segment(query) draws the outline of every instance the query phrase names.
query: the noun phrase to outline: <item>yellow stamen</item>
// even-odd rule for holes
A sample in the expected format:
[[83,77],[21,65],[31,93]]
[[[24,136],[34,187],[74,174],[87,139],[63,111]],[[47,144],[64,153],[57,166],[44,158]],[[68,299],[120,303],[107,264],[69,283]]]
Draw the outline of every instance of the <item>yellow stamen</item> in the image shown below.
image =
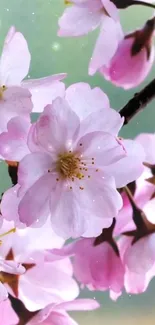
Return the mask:
[[5,85],[4,85],[0,87],[0,100],[4,99],[3,98],[3,94],[6,89],[7,89]]
[[65,5],[71,5],[72,3],[72,2],[68,0],[64,0]]
[[8,231],[2,234],[0,234],[0,238],[1,238],[11,233],[15,233],[16,229],[17,228],[13,228]]

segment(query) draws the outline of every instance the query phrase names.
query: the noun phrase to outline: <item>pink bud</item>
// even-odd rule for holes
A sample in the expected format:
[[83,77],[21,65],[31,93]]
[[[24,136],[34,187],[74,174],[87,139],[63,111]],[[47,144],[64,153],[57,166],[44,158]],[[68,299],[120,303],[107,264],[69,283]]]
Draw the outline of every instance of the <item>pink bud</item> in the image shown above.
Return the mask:
[[105,75],[105,78],[111,81],[112,83],[125,89],[129,89],[138,86],[147,76],[151,69],[154,59],[155,51],[154,53],[154,48],[152,40],[154,30],[155,18],[147,21],[143,29],[136,31],[125,36],[123,40],[121,41],[115,54],[111,60],[108,66],[103,66],[100,70],[101,74]]

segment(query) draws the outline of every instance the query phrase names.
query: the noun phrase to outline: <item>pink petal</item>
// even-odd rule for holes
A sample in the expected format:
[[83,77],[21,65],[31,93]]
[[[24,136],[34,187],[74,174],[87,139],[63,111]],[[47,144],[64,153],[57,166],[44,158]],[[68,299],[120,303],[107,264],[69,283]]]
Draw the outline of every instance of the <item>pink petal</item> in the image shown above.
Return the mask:
[[[51,313],[48,318],[46,317],[47,313],[47,308],[45,308],[45,312],[43,309],[41,312],[40,311],[38,315],[34,316],[31,321],[26,324],[29,325],[36,325],[41,323],[42,324],[47,325],[45,324],[62,325],[78,325],[68,314],[63,311],[59,312],[54,312],[56,311],[51,312]],[[45,321],[42,320],[45,319]]]
[[123,124],[124,118],[121,118],[119,114],[115,110],[111,109],[104,108],[100,110],[91,114],[85,119],[81,122],[80,131],[80,132],[83,136],[84,134],[96,131],[102,131],[107,132],[116,136],[117,136],[119,131],[121,128]]
[[[129,270],[132,272],[136,273],[145,274],[153,265],[155,261],[155,253],[154,248],[155,234],[151,234],[139,240],[133,245],[128,248],[125,253],[124,258],[124,262]],[[138,255],[138,260],[137,258]]]
[[155,198],[153,198],[144,205],[143,210],[146,216],[147,220],[153,224],[155,224]]
[[[64,240],[56,235],[52,229],[50,220],[48,219],[47,221],[42,227],[38,228],[33,228],[17,229],[16,232],[12,245],[14,253],[14,255],[18,257],[18,260],[22,263],[28,263],[28,262],[32,263],[32,259],[38,263],[42,258],[44,262],[45,257],[44,250],[47,249],[51,249],[57,247],[59,247],[58,248],[62,246],[64,242]],[[37,255],[33,253],[39,250],[40,254]],[[26,246],[26,251],[25,249]]]
[[[86,160],[87,166],[87,168],[95,168],[95,169],[99,167],[103,170],[105,165],[106,166],[107,166],[118,161],[126,156],[126,155],[125,151],[123,147],[116,138],[109,133],[103,132],[97,132],[97,131],[85,135],[84,137],[80,138],[78,142],[76,147],[78,152],[80,153],[80,158]],[[92,157],[94,160],[94,164],[92,164]],[[88,158],[88,162],[87,164],[87,160]]]
[[124,282],[126,292],[129,293],[135,294],[139,294],[145,291],[147,287],[148,284],[146,280],[146,275],[144,274],[134,273],[127,270],[125,276],[125,284]]
[[27,80],[22,83],[22,87],[29,89],[32,95],[33,108],[33,112],[42,112],[44,108],[47,104],[52,104],[52,101],[58,97],[63,97],[65,93],[65,83],[59,81],[63,79],[66,77],[66,74],[57,74],[59,75],[55,75],[39,79],[31,80]]
[[[35,221],[36,223],[40,220],[38,219],[43,219],[47,217],[49,213],[49,200],[51,191],[56,185],[56,177],[54,176],[52,177],[49,172],[40,178],[28,189],[26,193],[21,200],[19,204],[18,213],[19,211],[19,217],[20,221],[24,223],[28,226],[32,225]],[[55,180],[55,185],[53,179],[53,177]]]
[[[12,187],[6,191],[3,195],[1,203],[1,211],[3,218],[4,218],[9,221],[14,221],[15,225],[17,225],[20,223],[19,220],[18,207],[20,200],[20,198],[16,195],[18,195],[18,191],[20,186],[18,184],[13,187]],[[13,214],[12,212],[13,210]]]
[[108,218],[102,218],[94,216],[93,218],[90,218],[88,226],[86,231],[84,232],[83,237],[87,238],[88,236],[88,238],[92,237],[96,237],[100,235],[102,231],[103,228],[108,228],[110,227],[112,223],[112,219]]
[[18,172],[18,182],[22,187],[22,191],[26,191],[32,185],[44,175],[47,174],[49,168],[50,169],[52,166],[52,160],[50,156],[48,154],[40,152],[36,152],[36,153],[29,154],[22,159],[19,165]]
[[100,307],[99,303],[96,300],[92,299],[77,299],[69,302],[65,302],[61,303],[58,305],[56,307],[57,311],[59,309],[63,309],[67,311],[76,311],[78,310],[83,311],[92,310],[96,309]]
[[36,131],[38,143],[41,146],[49,152],[55,150],[59,153],[59,152],[70,149],[73,140],[76,139],[80,121],[77,115],[71,109],[68,104],[65,100],[61,98],[57,98],[57,99],[53,101],[52,105],[48,105],[44,110],[39,119],[36,125],[37,130]]
[[65,10],[63,14],[60,18],[58,22],[59,23],[59,27],[58,36],[64,37],[73,36],[78,36],[86,34],[90,31],[92,31],[97,28],[101,21],[102,15],[103,15],[102,11],[93,11],[92,13],[92,9],[86,8],[82,8],[75,6],[73,6],[66,9]]
[[101,109],[105,109],[110,107],[109,100],[107,96],[101,89],[97,87],[92,89],[91,88],[88,83],[84,83],[80,82],[82,83],[77,83],[72,85],[67,88],[65,97],[70,106],[75,112],[79,117],[81,121],[82,120],[85,119],[89,114],[97,111]]
[[14,261],[5,260],[1,261],[0,259],[0,270],[7,273],[11,274],[15,274],[20,275],[24,273],[25,273],[25,269],[21,264],[17,263]]
[[[119,41],[121,36],[120,37],[121,32],[120,31],[121,27],[120,27],[119,23],[117,23],[111,18],[105,15],[104,19],[103,19],[101,28],[99,36],[96,43],[95,47],[89,66],[89,74],[93,76],[96,72],[98,70],[103,66],[108,64],[115,53],[117,49]],[[110,38],[109,40],[109,36],[110,34]]]
[[71,190],[69,185],[62,189],[62,185],[60,184],[59,191],[51,193],[51,204],[50,202],[51,210],[51,215],[52,227],[56,233],[66,239],[71,237],[75,238],[80,236],[86,231],[88,224],[88,213],[86,212],[86,208],[83,199],[80,194],[80,189],[73,186]]
[[109,289],[119,294],[123,287],[124,281],[124,268],[122,263],[120,257],[118,257],[113,249],[110,244],[105,242],[92,250],[92,255],[89,265],[90,263],[90,268],[93,282],[92,283],[96,288],[97,289],[98,288]]
[[31,59],[27,43],[24,37],[20,32],[16,32],[15,28],[11,27],[5,40],[3,49],[0,61],[0,75],[1,85],[11,86],[16,85],[20,85],[20,84],[22,80],[27,74],[29,70],[30,60]]
[[29,153],[29,150],[27,144],[27,137],[30,126],[30,122],[27,120],[21,117],[17,117],[13,118],[8,122],[7,127],[8,131],[0,134],[0,154],[5,158],[3,159],[14,161],[20,161],[25,155]]
[[7,299],[8,298],[8,294],[7,290],[4,285],[0,282],[0,321],[1,319],[1,314],[2,316],[1,311],[1,307],[4,305],[1,305],[3,301]]
[[5,325],[16,325],[19,321],[19,319],[12,307],[10,302],[9,299],[6,300],[0,303],[0,324]]
[[[94,170],[94,174],[92,173],[90,179],[83,181],[83,184],[81,184],[84,188],[84,190],[79,193],[85,204],[83,208],[83,215],[85,215],[85,220],[87,216],[87,237],[88,235],[88,228],[90,231],[92,236],[92,233],[93,229],[89,227],[89,222],[90,218],[99,218],[106,219],[106,222],[109,217],[111,223],[112,222],[112,218],[117,216],[119,210],[121,209],[122,205],[122,199],[120,195],[117,191],[115,187],[115,183],[112,177],[106,177],[102,172],[98,173],[97,174]],[[94,226],[94,232],[95,234],[98,229],[98,225],[97,224],[96,229]]]
[[31,95],[29,91],[20,87],[10,87],[4,91],[3,97],[4,98],[0,100],[0,133],[4,131],[7,131],[7,124],[11,118],[15,117],[16,116],[21,116],[25,118],[29,119],[32,108]]
[[151,164],[155,164],[155,154],[154,150],[155,142],[155,134],[147,133],[143,133],[141,134],[136,137],[136,141],[142,145],[144,149],[146,155],[145,160],[147,162]]
[[67,259],[63,259],[65,260],[51,263],[44,263],[41,268],[41,265],[36,266],[26,272],[24,276],[20,277],[19,288],[20,289],[19,294],[19,298],[23,301],[25,305],[28,310],[32,311],[43,308],[48,305],[52,300],[53,303],[57,303],[68,300],[67,301],[75,299],[79,293],[79,289],[74,279],[63,270],[63,264],[65,270]]
[[106,11],[110,17],[117,21],[119,17],[118,10],[114,3],[112,1],[106,0],[101,0]]
[[[108,166],[106,166],[104,170],[115,178],[116,183],[116,187],[118,188],[122,187],[131,182],[137,179],[142,173],[144,169],[143,163],[145,160],[145,154],[143,149],[141,145],[132,140],[121,140],[121,142],[124,147],[126,151],[126,156],[112,164]],[[128,168],[128,172],[126,174],[126,168]]]

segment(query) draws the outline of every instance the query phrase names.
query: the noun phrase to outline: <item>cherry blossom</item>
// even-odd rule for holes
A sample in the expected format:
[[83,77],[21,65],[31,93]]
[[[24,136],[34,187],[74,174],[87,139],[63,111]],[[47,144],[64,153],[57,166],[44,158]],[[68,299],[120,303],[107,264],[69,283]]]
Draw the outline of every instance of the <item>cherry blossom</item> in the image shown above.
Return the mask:
[[111,243],[104,241],[101,243],[97,244],[95,238],[83,238],[64,247],[60,249],[54,249],[50,252],[53,254],[57,254],[61,258],[67,256],[74,256],[73,262],[74,274],[77,280],[83,285],[87,286],[91,290],[99,290],[101,291],[110,290],[110,295],[112,299],[116,300],[121,294],[122,289],[124,285],[124,267],[120,258],[119,257],[119,252],[112,247]]
[[78,299],[73,301],[60,303],[61,304],[52,304],[48,305],[45,309],[42,310],[27,323],[26,325],[31,325],[42,324],[47,325],[51,324],[56,325],[60,324],[63,325],[77,325],[77,324],[66,312],[66,311],[81,310],[87,311],[89,310],[93,310],[99,307],[99,303],[95,301],[90,299]]
[[[122,32],[118,17],[118,11],[116,7],[112,1],[106,0],[96,0],[98,1],[90,0],[87,1],[83,0],[71,0],[70,2],[72,5],[66,8],[62,16],[59,20],[59,28],[58,35],[62,37],[66,37],[71,36],[75,37],[87,34],[88,32],[92,31],[98,27],[100,27],[100,33],[97,40],[90,63],[89,68],[89,74],[93,75],[96,71],[104,65],[107,65],[109,61],[112,57],[117,49],[119,40],[122,38]],[[110,42],[109,39],[109,34],[110,36]]]
[[[130,163],[130,154],[125,149],[125,144],[113,135],[111,129],[112,125],[115,124],[114,133],[118,122],[119,127],[121,120],[119,114],[113,116],[112,110],[108,108],[107,113],[112,122],[102,131],[96,131],[92,130],[92,125],[86,124],[87,120],[82,120],[80,125],[79,117],[71,109],[65,100],[59,98],[53,102],[53,104],[47,106],[37,122],[32,128],[29,144],[31,151],[35,149],[37,151],[27,156],[19,163],[18,181],[20,188],[18,194],[21,198],[18,211],[21,222],[31,225],[45,215],[50,213],[53,227],[61,235],[67,238],[71,236],[76,237],[83,234],[88,228],[91,219],[96,217],[110,220],[117,215],[122,203],[119,194],[116,190],[115,183],[115,177],[121,187],[130,180],[130,172],[121,174],[124,159],[124,164]],[[101,117],[104,124],[104,111],[100,111],[98,115],[99,127],[96,121],[96,129],[101,128]],[[135,169],[141,172],[142,162],[134,160]],[[131,175],[136,172],[132,163]],[[83,122],[85,126],[84,130],[84,135],[79,131],[83,130]],[[118,165],[122,158],[121,167]],[[88,123],[92,117],[88,116]],[[140,157],[141,160],[141,149],[139,149]],[[33,173],[36,169],[38,174]],[[87,127],[87,135],[85,133]],[[116,162],[117,170],[115,167]]]
[[137,86],[146,78],[152,67],[154,61],[155,53],[153,42],[154,24],[155,26],[155,18],[147,21],[145,25],[141,30],[137,30],[128,34],[124,36],[124,39],[120,41],[118,48],[116,52],[107,66],[104,65],[100,70],[101,74],[103,74],[105,78],[109,80],[117,86],[123,87],[125,89],[129,89]]
[[146,153],[145,162],[146,166],[144,172],[136,181],[135,185],[130,188],[133,194],[133,198],[127,196],[127,194],[123,193],[123,197],[124,205],[118,216],[114,233],[117,235],[124,234],[118,242],[121,258],[125,268],[125,272],[124,285],[127,292],[137,294],[144,292],[147,288],[151,280],[155,275],[155,256],[154,252],[155,230],[155,220],[154,211],[155,207],[154,190],[154,174],[153,168],[155,160],[153,147],[154,149],[155,138],[154,134],[141,134],[136,139],[136,141],[142,144]]
[[3,325],[14,325],[18,324],[19,320],[19,319],[12,307],[10,302],[9,299],[6,300],[0,303],[0,324]]
[[[49,248],[60,247],[63,243],[63,239],[55,235],[48,221],[42,228],[16,229],[15,233],[9,235],[3,243],[1,247],[1,255],[3,258],[4,269],[2,269],[1,281],[9,293],[14,297],[16,297],[22,301],[28,310],[33,311],[41,309],[45,307],[50,303],[57,303],[68,300],[71,300],[77,297],[79,290],[75,280],[72,279],[72,265],[67,257],[63,262],[56,259],[50,262],[46,258],[46,254],[45,249]],[[20,262],[24,267],[25,273],[17,277],[14,271],[10,271],[11,267],[16,263],[18,266]],[[2,232],[13,224],[5,221],[1,230]]]

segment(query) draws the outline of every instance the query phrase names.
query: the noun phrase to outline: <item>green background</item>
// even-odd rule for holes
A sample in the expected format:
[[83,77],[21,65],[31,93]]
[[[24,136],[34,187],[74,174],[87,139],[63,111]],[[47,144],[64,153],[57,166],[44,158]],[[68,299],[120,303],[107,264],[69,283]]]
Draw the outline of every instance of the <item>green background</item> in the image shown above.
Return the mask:
[[[82,81],[87,82],[92,86],[99,86],[106,92],[110,99],[111,106],[117,110],[124,106],[127,101],[140,89],[154,77],[155,69],[154,67],[151,73],[146,81],[138,88],[129,91],[125,91],[112,85],[106,81],[98,74],[93,77],[89,77],[87,73],[88,63],[90,59],[98,32],[98,30],[84,37],[63,39],[57,37],[57,22],[64,9],[64,5],[63,0],[0,0],[0,47],[2,47],[4,38],[10,26],[15,25],[17,29],[24,34],[28,42],[30,51],[32,56],[31,67],[29,74],[29,78],[37,78],[56,73],[67,72],[68,76],[66,80],[66,85],[76,82]],[[155,288],[155,283],[151,282],[149,288],[146,293],[137,296],[133,296],[125,294],[115,303],[110,300],[107,293],[93,293],[84,292],[83,296],[91,297],[100,301],[102,306],[101,310],[94,312],[86,312],[74,314],[75,319],[82,325],[87,324],[104,324],[108,322],[108,324],[136,324],[140,322],[142,324],[154,324]],[[154,132],[155,128],[155,104],[153,101],[145,111],[135,117],[128,126],[124,127],[121,135],[125,137],[133,137],[141,132]],[[121,21],[125,31],[129,31],[143,25],[147,19],[152,15],[152,10],[144,7],[136,6],[121,12]],[[9,186],[9,180],[6,172],[6,168],[2,162],[0,168],[0,180],[1,192]]]

